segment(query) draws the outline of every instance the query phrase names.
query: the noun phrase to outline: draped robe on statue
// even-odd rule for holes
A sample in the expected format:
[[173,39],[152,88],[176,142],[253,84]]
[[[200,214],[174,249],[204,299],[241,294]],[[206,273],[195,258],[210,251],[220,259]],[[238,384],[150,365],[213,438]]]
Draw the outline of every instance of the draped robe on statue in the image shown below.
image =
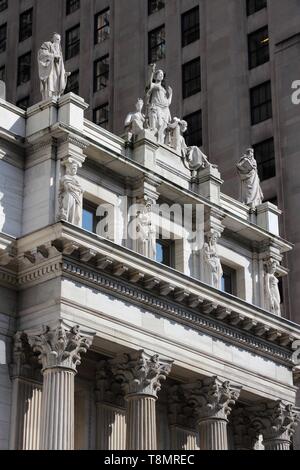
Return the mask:
[[60,45],[49,42],[44,42],[41,47],[38,54],[39,74],[41,85],[41,92],[44,100],[53,97],[60,97],[64,92],[67,82],[67,75],[65,70],[62,52]]

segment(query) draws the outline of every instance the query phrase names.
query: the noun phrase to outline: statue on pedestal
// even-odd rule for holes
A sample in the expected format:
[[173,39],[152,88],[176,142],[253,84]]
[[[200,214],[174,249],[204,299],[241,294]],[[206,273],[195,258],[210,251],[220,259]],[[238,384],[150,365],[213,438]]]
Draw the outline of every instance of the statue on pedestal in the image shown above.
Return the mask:
[[61,45],[61,36],[55,32],[51,41],[43,43],[38,52],[38,64],[40,83],[40,88],[43,100],[54,98],[59,98],[64,93],[67,83],[67,78],[70,74],[65,71],[64,63]]
[[204,259],[206,266],[205,265],[206,277],[207,281],[216,289],[221,289],[221,284],[223,273],[221,262],[217,250],[217,246],[218,240],[220,236],[218,232],[213,231],[207,235],[208,242],[204,244]]
[[153,222],[153,206],[154,202],[150,200],[141,202],[141,209],[138,213],[136,226],[138,235],[137,236],[137,251],[144,256],[152,259],[156,259],[156,228]]
[[171,119],[170,106],[172,102],[173,91],[171,87],[165,88],[163,82],[165,75],[162,70],[156,70],[156,64],[151,64],[151,71],[148,85],[146,89],[147,105],[147,116],[150,130],[154,132],[157,138],[159,144],[166,144],[166,131]]
[[216,167],[210,164],[207,156],[203,153],[199,147],[195,146],[187,146],[185,139],[183,135],[187,130],[188,126],[187,122],[175,117],[172,123],[169,124],[168,128],[170,132],[170,146],[178,153],[180,153],[183,158],[185,164],[189,169],[193,171],[198,171],[210,167]]
[[263,200],[263,193],[261,189],[260,182],[257,169],[257,163],[254,157],[254,150],[250,147],[243,156],[240,161],[237,165],[238,172],[240,176],[241,180],[242,188],[242,202],[249,206],[253,210],[255,210],[257,206],[261,205]]
[[127,116],[125,122],[125,128],[128,134],[128,141],[131,141],[133,137],[138,135],[140,132],[144,130],[145,122],[145,116],[142,112],[144,105],[144,101],[140,98],[139,98],[136,104],[136,112],[130,113]]
[[75,225],[80,226],[82,214],[82,201],[83,191],[79,182],[76,177],[78,169],[78,163],[71,160],[64,162],[66,170],[66,174],[61,179],[60,185],[59,200],[59,207],[60,211],[59,218]]
[[276,276],[276,272],[279,264],[276,260],[272,259],[266,263],[265,284],[265,288],[266,308],[275,315],[281,316],[281,298],[279,288],[278,286],[279,282],[278,278]]

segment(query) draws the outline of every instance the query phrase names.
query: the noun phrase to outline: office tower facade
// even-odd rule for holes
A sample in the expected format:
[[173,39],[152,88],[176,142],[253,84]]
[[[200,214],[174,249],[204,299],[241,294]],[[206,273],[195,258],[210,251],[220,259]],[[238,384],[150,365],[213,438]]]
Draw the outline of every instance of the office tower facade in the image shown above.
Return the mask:
[[147,79],[147,66],[154,61],[166,72],[166,82],[173,88],[175,97],[172,104],[173,115],[185,118],[190,126],[186,141],[201,146],[212,162],[218,164],[224,181],[223,191],[230,196],[239,197],[239,184],[234,166],[247,147],[254,147],[265,199],[278,205],[283,211],[281,235],[295,244],[293,255],[287,255],[286,264],[290,271],[289,281],[284,280],[282,284],[283,311],[285,316],[299,322],[299,302],[300,272],[299,167],[298,149],[300,145],[299,124],[299,105],[292,103],[293,81],[300,79],[299,44],[298,28],[300,17],[298,1],[262,0],[131,0],[126,2],[103,0],[54,0],[50,2],[43,0],[1,0],[0,5],[0,75],[6,82],[8,100],[24,107],[40,102],[40,95],[36,59],[39,46],[56,31],[61,34],[67,70],[71,73],[67,89],[79,94],[91,105],[86,114],[88,119],[118,134],[122,134],[125,112],[133,109],[137,98],[144,96]]

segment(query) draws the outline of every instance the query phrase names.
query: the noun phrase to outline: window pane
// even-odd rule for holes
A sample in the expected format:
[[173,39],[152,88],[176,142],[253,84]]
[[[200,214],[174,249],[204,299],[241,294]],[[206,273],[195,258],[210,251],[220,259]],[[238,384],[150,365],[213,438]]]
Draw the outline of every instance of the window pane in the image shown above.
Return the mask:
[[263,181],[272,178],[276,176],[275,154],[274,145],[274,139],[273,138],[266,140],[255,145],[254,146],[255,156],[258,166],[259,178]]
[[6,50],[7,32],[7,24],[4,24],[0,26],[0,53],[5,51]]
[[95,16],[95,36],[94,40],[95,44],[98,44],[103,42],[108,39],[109,39],[110,35],[110,9],[106,9],[106,10],[100,13]]
[[158,240],[156,244],[156,261],[167,266],[172,267],[172,263],[174,247],[174,242],[171,240]]
[[31,77],[31,52],[30,52],[26,54],[18,58],[18,85],[20,85],[29,81]]
[[3,11],[8,8],[8,0],[0,0],[0,12]]
[[247,0],[247,15],[249,16],[262,9],[266,7],[267,7],[267,0]]
[[109,118],[109,104],[107,103],[103,105],[95,109],[94,108],[93,119],[94,123],[106,129],[108,128]]
[[250,90],[251,112],[251,117],[252,125],[258,124],[258,123],[266,120],[272,117],[272,105],[271,86],[271,82],[266,82]]
[[201,110],[186,116],[184,118],[188,125],[188,128],[186,133],[184,137],[188,146],[196,146],[201,147],[203,143],[202,138],[202,112]]
[[232,295],[236,295],[236,271],[233,269],[229,267],[225,266],[223,266],[223,275],[221,283],[221,289],[222,291]]
[[103,89],[107,87],[109,82],[109,55],[107,55],[103,57],[94,62],[94,92],[96,92]]
[[148,13],[149,15],[154,13],[164,8],[165,6],[165,0],[148,0]]
[[68,15],[74,12],[80,8],[80,0],[67,0],[66,7],[66,14]]
[[164,25],[160,27],[150,32],[149,31],[148,40],[148,55],[149,63],[156,63],[156,62],[165,58],[166,45],[165,38],[165,27]]
[[197,93],[201,91],[201,70],[200,57],[194,60],[187,63],[183,65],[183,98],[186,98]]
[[257,31],[256,31],[248,36],[248,42],[249,64],[249,68],[251,69],[269,61],[269,42],[268,27],[265,27]]
[[79,93],[79,70],[78,70],[74,72],[68,77],[67,85],[65,93],[69,93],[71,92],[78,95]]
[[33,15],[33,9],[30,9],[20,15],[19,36],[19,41],[21,42],[28,38],[32,36]]
[[200,24],[199,7],[196,7],[182,15],[182,47],[183,47],[199,39],[200,37]]
[[80,25],[78,25],[73,28],[67,31],[66,34],[66,58],[67,60],[79,54],[80,50]]
[[88,231],[93,232],[94,232],[94,212],[89,209],[85,208],[83,208],[83,209],[82,228]]

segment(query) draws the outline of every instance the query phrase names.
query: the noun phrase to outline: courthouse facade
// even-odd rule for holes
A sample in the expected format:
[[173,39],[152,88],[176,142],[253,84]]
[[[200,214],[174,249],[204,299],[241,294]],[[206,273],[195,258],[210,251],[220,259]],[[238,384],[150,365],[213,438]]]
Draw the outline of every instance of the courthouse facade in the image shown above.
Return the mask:
[[[193,173],[184,163],[181,155],[169,146],[160,145],[146,129],[131,143],[84,118],[87,105],[82,98],[70,92],[57,100],[44,101],[23,110],[2,99],[0,103],[0,287],[1,295],[0,326],[0,445],[2,449],[171,449],[178,450],[255,449],[259,448],[283,450],[297,447],[296,430],[300,412],[295,406],[299,380],[296,349],[300,336],[300,327],[274,312],[265,290],[267,276],[280,278],[288,275],[282,258],[293,246],[278,235],[280,211],[272,203],[263,203],[255,211],[222,192],[222,177],[217,167],[211,165]],[[192,208],[191,224],[183,224],[176,218],[171,219],[169,238],[158,236],[153,247],[153,229],[165,228],[168,219],[167,208],[174,204],[185,210]],[[208,252],[222,268],[223,276],[219,287],[203,267]],[[163,204],[166,209],[149,223],[149,208]],[[133,218],[141,238],[127,237],[128,227]],[[140,205],[137,217],[129,211],[132,204]],[[194,242],[191,232],[204,235]]]

